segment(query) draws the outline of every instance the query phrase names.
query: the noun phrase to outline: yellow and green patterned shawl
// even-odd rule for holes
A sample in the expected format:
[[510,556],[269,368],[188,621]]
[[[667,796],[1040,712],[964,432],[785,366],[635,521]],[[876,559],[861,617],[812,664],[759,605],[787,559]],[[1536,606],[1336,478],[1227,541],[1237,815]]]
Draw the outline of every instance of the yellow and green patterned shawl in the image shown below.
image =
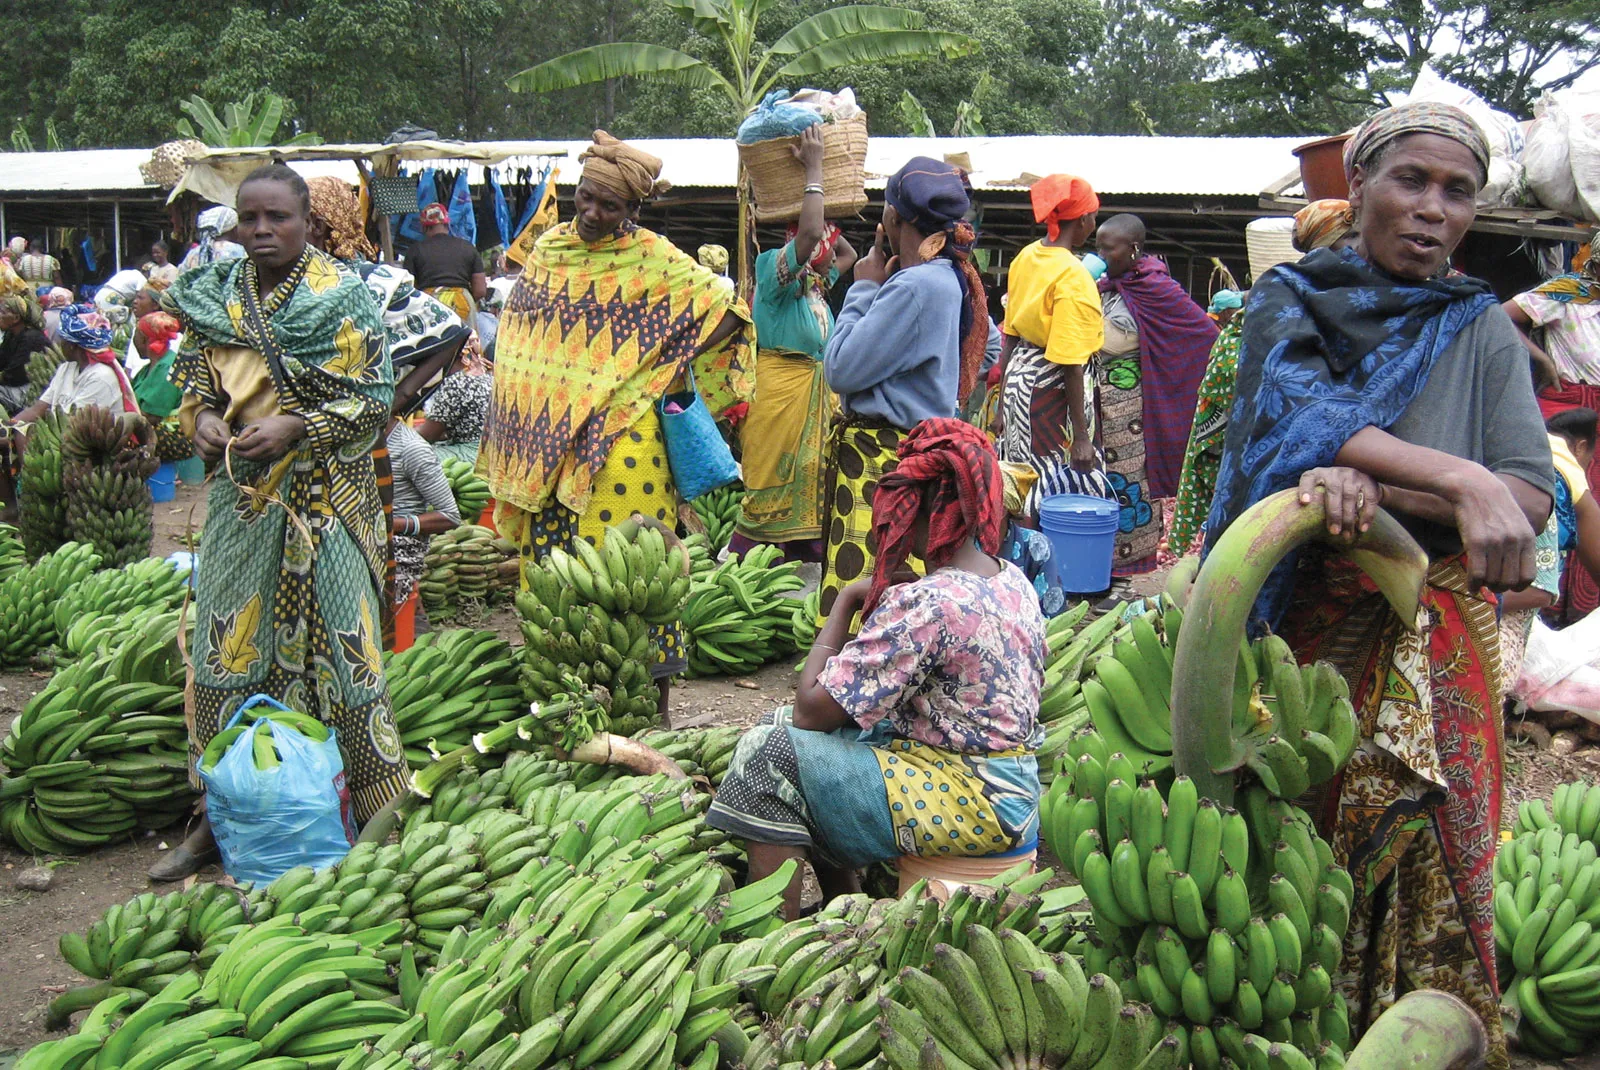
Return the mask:
[[[530,512],[549,506],[552,498],[580,514],[587,508],[594,476],[602,468],[614,442],[650,410],[692,362],[701,396],[715,415],[753,397],[752,322],[747,307],[713,274],[661,236],[639,227],[595,245],[584,243],[569,222],[544,233],[509,299],[496,342],[495,384],[478,465],[496,500]],[[695,355],[729,311],[743,322],[726,343],[696,359]]]

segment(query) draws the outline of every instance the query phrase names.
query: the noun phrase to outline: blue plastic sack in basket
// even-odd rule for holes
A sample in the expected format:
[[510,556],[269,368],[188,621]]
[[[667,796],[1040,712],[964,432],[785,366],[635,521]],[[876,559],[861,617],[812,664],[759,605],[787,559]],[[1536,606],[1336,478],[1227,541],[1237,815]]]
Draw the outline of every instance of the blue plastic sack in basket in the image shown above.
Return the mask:
[[[691,501],[703,494],[734,482],[740,478],[740,470],[711,413],[696,389],[693,372],[690,368],[685,392],[665,396],[656,404],[672,476],[679,494],[684,501]],[[670,403],[676,403],[682,411],[666,412]]]
[[[238,881],[269,882],[296,865],[323,867],[344,858],[355,838],[348,790],[335,732],[330,727],[328,740],[318,743],[295,730],[261,718],[231,744],[211,770],[199,770],[206,789],[208,815],[228,875]],[[274,769],[258,770],[253,759],[253,739],[255,732],[270,732],[280,756],[280,764]],[[265,704],[284,711],[288,708],[266,695],[256,694],[242,704],[224,727],[232,727],[249,708]]]

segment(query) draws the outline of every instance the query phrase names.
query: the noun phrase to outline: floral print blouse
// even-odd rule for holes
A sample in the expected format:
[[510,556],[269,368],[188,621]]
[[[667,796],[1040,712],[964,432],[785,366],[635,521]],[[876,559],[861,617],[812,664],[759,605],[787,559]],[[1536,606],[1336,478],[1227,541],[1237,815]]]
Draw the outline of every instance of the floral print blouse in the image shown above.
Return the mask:
[[883,723],[894,735],[952,751],[982,755],[1038,745],[1041,734],[1037,720],[1045,658],[1044,621],[1035,591],[1021,570],[1002,562],[1000,573],[990,579],[947,566],[917,581],[890,588],[857,637],[826,663],[818,682],[864,730]]

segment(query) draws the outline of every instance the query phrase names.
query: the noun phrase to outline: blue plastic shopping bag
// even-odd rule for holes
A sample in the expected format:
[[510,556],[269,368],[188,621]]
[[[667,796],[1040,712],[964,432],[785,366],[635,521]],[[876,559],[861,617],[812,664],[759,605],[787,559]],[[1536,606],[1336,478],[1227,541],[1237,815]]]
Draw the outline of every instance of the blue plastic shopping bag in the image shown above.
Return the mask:
[[[323,867],[343,859],[356,837],[345,774],[335,732],[330,727],[328,739],[319,743],[292,729],[261,718],[233,742],[211,770],[199,770],[207,794],[207,811],[226,871],[234,880],[267,883],[295,866]],[[254,735],[259,732],[271,733],[281,764],[272,769],[258,769],[253,756]],[[242,704],[224,728],[232,727],[248,709],[264,704],[283,710],[288,709],[268,696],[257,693]]]

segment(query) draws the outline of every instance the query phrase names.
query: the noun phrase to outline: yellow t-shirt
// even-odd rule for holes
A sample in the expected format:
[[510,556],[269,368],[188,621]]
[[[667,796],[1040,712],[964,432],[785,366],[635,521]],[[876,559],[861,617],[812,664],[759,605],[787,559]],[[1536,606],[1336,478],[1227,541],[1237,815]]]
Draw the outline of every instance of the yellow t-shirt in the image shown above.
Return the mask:
[[1547,434],[1554,466],[1558,475],[1566,482],[1574,505],[1582,499],[1590,490],[1586,473],[1574,456],[1563,437],[1553,434]]
[[[224,417],[235,432],[251,422],[282,413],[265,358],[258,351],[245,347],[218,346],[205,349],[204,354],[217,386],[229,402]],[[181,430],[186,436],[193,436],[195,423],[203,404],[197,396],[185,393],[179,412]]]
[[1006,332],[1042,348],[1050,362],[1069,365],[1084,365],[1104,344],[1102,306],[1098,290],[1087,269],[1071,251],[1035,242],[1022,249],[1009,270]]

